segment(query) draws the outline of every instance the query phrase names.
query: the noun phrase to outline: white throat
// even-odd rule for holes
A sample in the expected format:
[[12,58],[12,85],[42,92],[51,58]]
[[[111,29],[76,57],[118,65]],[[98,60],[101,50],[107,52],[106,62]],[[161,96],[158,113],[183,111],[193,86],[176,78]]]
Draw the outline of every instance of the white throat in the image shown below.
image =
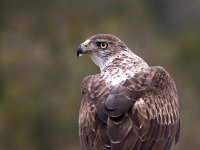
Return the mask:
[[109,59],[102,58],[96,55],[92,55],[90,56],[94,63],[99,67],[101,72],[112,62],[115,57],[116,59],[116,56],[109,57]]

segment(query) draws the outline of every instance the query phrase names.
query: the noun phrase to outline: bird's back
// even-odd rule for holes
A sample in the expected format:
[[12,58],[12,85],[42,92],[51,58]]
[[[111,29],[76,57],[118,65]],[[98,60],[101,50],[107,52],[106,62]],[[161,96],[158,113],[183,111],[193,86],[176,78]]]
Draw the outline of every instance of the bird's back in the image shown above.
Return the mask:
[[109,149],[116,150],[134,150],[138,149],[143,150],[169,150],[174,140],[178,140],[180,126],[178,110],[178,101],[175,84],[169,74],[161,67],[150,67],[137,73],[132,77],[128,78],[123,84],[118,84],[114,86],[107,84],[100,74],[87,77],[83,80],[82,87],[82,97],[79,121],[80,131],[81,149],[94,150],[105,150]]

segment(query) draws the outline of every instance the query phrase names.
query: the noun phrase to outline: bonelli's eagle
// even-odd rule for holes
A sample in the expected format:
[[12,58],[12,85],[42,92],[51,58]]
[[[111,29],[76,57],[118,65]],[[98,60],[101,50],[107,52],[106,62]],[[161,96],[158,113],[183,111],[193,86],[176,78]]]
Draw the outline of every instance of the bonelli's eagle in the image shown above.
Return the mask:
[[163,67],[157,66],[149,67],[147,63],[141,58],[135,54],[118,38],[112,35],[106,34],[98,34],[89,38],[78,47],[77,51],[77,55],[88,54],[100,69],[100,73],[86,77],[82,82],[81,89],[82,98],[80,107],[79,120],[79,126],[80,144],[81,150],[170,150],[173,144],[178,142],[180,129],[179,109],[179,105],[175,83],[170,75]]

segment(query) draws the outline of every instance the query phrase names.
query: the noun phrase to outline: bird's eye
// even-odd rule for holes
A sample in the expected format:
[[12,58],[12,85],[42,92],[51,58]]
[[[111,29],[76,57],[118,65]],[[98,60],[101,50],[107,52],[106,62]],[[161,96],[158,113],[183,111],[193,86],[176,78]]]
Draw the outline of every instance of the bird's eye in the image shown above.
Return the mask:
[[108,44],[104,42],[102,42],[98,45],[103,49],[104,49],[108,47]]

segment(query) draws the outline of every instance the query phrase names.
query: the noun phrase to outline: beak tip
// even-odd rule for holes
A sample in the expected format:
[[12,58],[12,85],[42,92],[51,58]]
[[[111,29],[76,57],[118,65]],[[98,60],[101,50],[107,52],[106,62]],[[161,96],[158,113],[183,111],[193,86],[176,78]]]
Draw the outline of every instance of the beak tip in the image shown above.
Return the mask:
[[77,50],[77,57],[83,56],[82,55],[83,50],[81,46],[79,46]]

